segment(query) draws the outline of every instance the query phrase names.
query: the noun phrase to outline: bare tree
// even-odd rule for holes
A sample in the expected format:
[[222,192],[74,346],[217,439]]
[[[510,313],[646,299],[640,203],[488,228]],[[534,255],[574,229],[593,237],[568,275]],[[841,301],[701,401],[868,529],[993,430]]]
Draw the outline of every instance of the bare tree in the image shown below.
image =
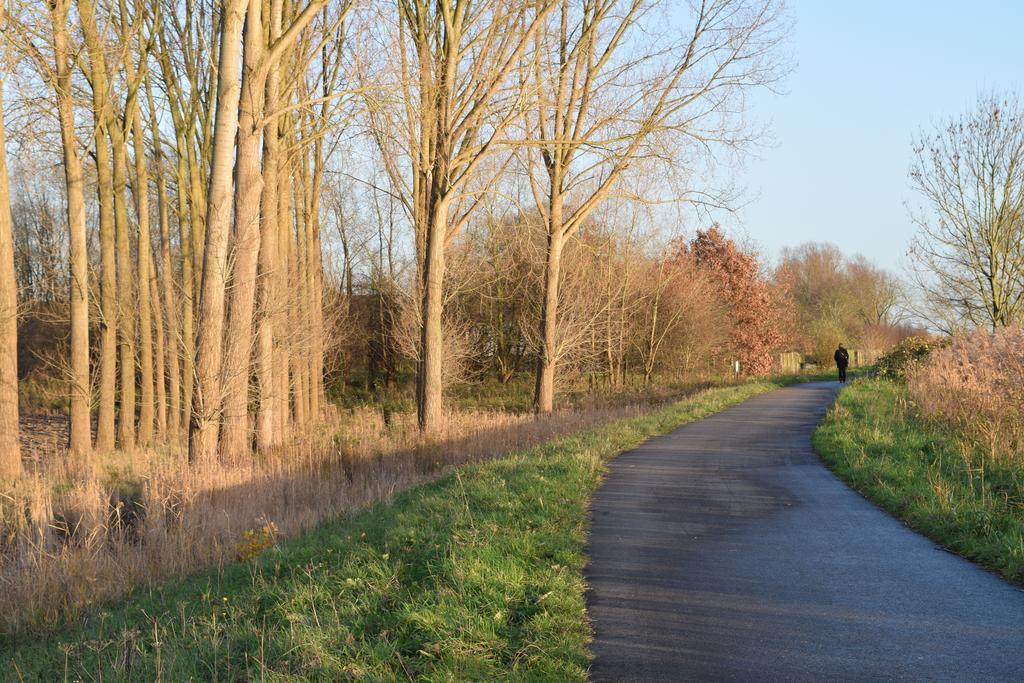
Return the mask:
[[663,357],[665,349],[674,342],[678,343],[680,330],[688,325],[700,324],[704,322],[701,318],[709,302],[713,300],[708,283],[702,278],[690,254],[681,252],[673,256],[647,263],[640,288],[640,297],[635,308],[639,313],[641,333],[634,341],[642,365],[644,384],[650,384],[656,368]]
[[900,309],[905,300],[903,283],[893,274],[877,266],[859,253],[848,260],[845,269],[846,276],[850,283],[849,288],[854,294],[856,315],[864,325],[879,326],[893,326],[899,323]]
[[[160,239],[159,298],[162,299],[164,320],[161,326],[166,330],[163,356],[167,379],[164,425],[163,436],[177,436],[181,423],[181,365],[178,347],[180,337],[178,307],[179,299],[176,295],[174,284],[175,280],[172,256],[170,224],[170,202],[166,173],[170,170],[164,166],[164,151],[152,88],[152,77],[145,80],[147,99],[149,106],[154,162],[157,173],[157,193]],[[163,374],[158,371],[157,378],[160,386],[164,385]]]
[[111,154],[106,132],[109,119],[114,117],[107,110],[111,108],[108,99],[109,88],[105,58],[96,26],[95,5],[91,0],[78,0],[78,12],[86,43],[92,98],[94,160],[96,165],[100,254],[100,347],[99,360],[100,370],[98,416],[95,446],[98,451],[109,451],[115,447],[115,419],[118,311],[115,254],[114,184],[111,167]]
[[[379,146],[387,170],[414,227],[417,258],[417,288],[421,307],[417,381],[418,420],[422,430],[435,429],[443,415],[443,311],[446,247],[467,222],[478,204],[480,195],[469,188],[484,159],[501,147],[505,132],[518,115],[523,86],[509,88],[509,82],[538,29],[555,5],[554,1],[492,0],[477,3],[466,0],[398,0],[398,24],[394,38],[398,63],[394,107],[386,108],[387,93],[369,101],[374,138]],[[493,183],[485,181],[478,184],[486,192]]]
[[[67,214],[67,259],[70,271],[65,281],[68,288],[68,301],[70,312],[70,359],[68,375],[70,404],[69,417],[69,451],[80,456],[91,453],[90,415],[89,298],[87,228],[86,224],[83,168],[79,151],[80,141],[75,129],[74,98],[72,90],[73,56],[75,50],[70,44],[68,24],[72,0],[51,0],[38,18],[42,28],[32,27],[20,18],[3,16],[14,25],[8,35],[17,34],[20,38],[16,47],[33,62],[42,80],[51,88],[55,98],[58,127],[60,131]],[[52,49],[52,60],[48,59],[35,43],[36,36],[43,37]],[[55,271],[45,275],[49,280],[57,277]]]
[[[278,396],[282,388],[280,380],[282,363],[280,344],[275,352],[275,337],[280,338],[280,328],[275,335],[274,323],[282,317],[276,308],[282,288],[279,256],[280,252],[279,196],[282,161],[279,118],[273,116],[265,123],[263,141],[263,185],[260,200],[260,248],[258,256],[258,304],[257,333],[255,357],[257,382],[259,389],[259,401],[256,418],[256,446],[258,451],[265,453],[284,439],[284,431],[281,427],[288,399]],[[281,69],[270,69],[266,81],[265,106],[268,112],[276,112],[281,105]],[[281,34],[283,22],[281,3],[271,3],[268,30],[268,37],[271,42],[278,40]]]
[[[152,445],[155,413],[153,338],[153,311],[150,286],[153,264],[151,245],[149,172],[147,158],[145,132],[138,92],[143,80],[148,80],[149,72],[146,62],[148,55],[148,43],[137,28],[128,27],[128,17],[121,15],[122,40],[130,46],[135,43],[139,57],[140,65],[137,69],[131,55],[123,62],[126,78],[136,92],[130,103],[131,109],[125,115],[124,129],[131,131],[135,175],[133,187],[138,232],[136,253],[137,271],[137,298],[139,321],[138,333],[140,378],[140,395],[138,425],[138,443],[142,446]],[[141,24],[146,12],[145,7],[137,0],[135,22]],[[129,415],[134,420],[134,410]]]
[[231,222],[233,159],[238,120],[240,91],[241,43],[242,30],[247,0],[223,0],[222,4],[216,116],[212,146],[212,162],[209,180],[201,292],[196,350],[196,379],[189,431],[189,455],[191,460],[201,465],[210,465],[216,462],[222,393],[222,380],[225,304],[228,269],[228,241]]
[[982,325],[994,329],[1024,319],[1024,112],[1016,97],[991,95],[980,98],[973,110],[932,132],[921,135],[914,145],[915,158],[910,172],[911,183],[925,205],[913,215],[919,229],[910,251],[915,267],[916,281],[926,309],[922,312],[930,322],[943,329]]
[[[207,68],[208,64],[217,62],[219,57],[219,28],[222,15],[213,4],[196,0],[173,1],[167,0],[158,6],[160,11],[153,13],[154,25],[150,30],[156,39],[154,53],[160,68],[160,80],[166,99],[166,110],[173,128],[174,180],[175,201],[172,209],[176,218],[181,276],[179,332],[168,345],[172,359],[180,359],[180,411],[171,423],[188,424],[192,413],[195,375],[195,324],[202,273],[204,222],[207,206],[206,199],[205,170],[211,154],[213,133],[213,114],[216,103],[217,70]],[[157,111],[151,107],[154,117],[154,141],[159,137]]]
[[551,412],[553,406],[560,271],[564,246],[594,209],[618,186],[624,174],[641,160],[665,158],[656,145],[663,140],[692,141],[702,146],[720,143],[733,146],[744,140],[744,132],[730,119],[740,93],[747,88],[772,82],[779,74],[773,54],[781,35],[778,30],[780,7],[776,0],[709,0],[695,4],[682,13],[688,23],[683,40],[660,45],[647,21],[660,4],[657,0],[560,0],[559,10],[537,35],[537,47],[532,65],[533,95],[526,127],[531,143],[528,167],[533,196],[547,226],[548,247],[534,403],[537,413]]
[[79,142],[75,129],[71,75],[71,53],[68,43],[68,15],[70,0],[55,0],[50,6],[54,63],[52,82],[56,97],[62,144],[67,201],[70,267],[71,351],[70,431],[69,446],[72,453],[83,455],[91,451],[90,416],[89,335],[88,259],[83,170],[78,150]]
[[[321,331],[320,314],[319,196],[324,164],[323,131],[329,121],[326,115],[330,102],[341,97],[327,71],[337,74],[337,68],[328,69],[327,55],[339,53],[343,40],[333,32],[343,23],[353,7],[352,1],[337,2],[334,14],[324,1],[311,3],[284,22],[281,3],[270,3],[269,42],[265,48],[255,48],[250,67],[244,67],[243,102],[253,101],[255,118],[243,106],[241,116],[249,116],[255,137],[239,137],[253,146],[251,153],[257,156],[261,132],[264,152],[262,170],[246,178],[245,190],[260,194],[240,216],[256,222],[252,233],[259,250],[258,259],[253,252],[236,261],[236,270],[254,279],[240,279],[258,286],[259,306],[255,352],[256,375],[260,398],[256,418],[257,447],[264,451],[283,440],[283,430],[275,431],[273,425],[287,405],[287,392],[282,407],[274,377],[274,318],[285,299],[278,254],[283,238],[282,229],[291,222],[282,221],[279,209],[282,177],[287,181],[294,179],[287,173],[282,175],[281,122],[296,107],[302,112],[295,148],[300,172],[297,179],[301,190],[296,212],[303,231],[298,240],[303,246],[298,277],[298,296],[290,303],[303,309],[307,343],[299,355],[307,364],[298,367],[298,381],[305,390],[295,392],[296,414],[313,418],[321,414],[322,360],[318,362]],[[317,55],[321,56],[319,76],[324,88],[319,94],[306,87],[304,76],[286,91],[299,97],[294,105],[282,97],[281,83],[289,73],[304,74]],[[235,358],[227,372],[241,368],[247,381],[251,348],[247,344],[244,356],[241,349],[235,351]],[[245,407],[231,390],[227,400],[237,404],[226,412],[225,419],[239,424]],[[296,49],[299,32],[309,25],[322,8],[322,25],[308,31],[304,49]],[[234,292],[243,297],[251,328],[254,288]],[[241,450],[237,436],[233,445],[223,444],[224,453]],[[305,158],[312,158],[312,170],[307,178]],[[247,25],[246,61],[251,59]],[[287,326],[278,324],[276,336],[281,337]],[[309,116],[312,109],[319,109],[319,116]],[[237,337],[238,329],[228,334]]]
[[[236,181],[233,195],[234,217],[230,312],[224,331],[224,303],[227,274],[223,272],[207,282],[209,264],[222,269],[228,268],[226,226],[232,214],[221,207],[214,213],[214,191],[231,193],[230,158],[224,158],[227,175],[218,177],[216,160],[208,194],[210,206],[206,227],[206,251],[213,247],[217,250],[214,262],[208,257],[204,264],[203,298],[211,297],[211,309],[200,320],[200,340],[207,335],[206,323],[213,323],[209,333],[218,339],[197,347],[197,359],[207,359],[208,367],[199,369],[203,385],[196,392],[204,399],[202,427],[193,432],[199,437],[196,459],[208,461],[215,458],[218,416],[223,413],[224,427],[221,443],[225,456],[236,457],[247,448],[247,402],[252,350],[251,344],[260,240],[260,213],[263,179],[260,157],[267,78],[283,53],[316,15],[327,0],[313,0],[304,6],[271,45],[266,43],[261,0],[249,0],[238,10],[245,9],[245,50],[240,84],[237,74],[224,69],[226,59],[231,63],[239,57],[233,34],[223,33],[221,47],[220,91],[217,111],[219,136],[222,115],[229,113],[236,117],[233,127],[237,132]],[[215,155],[231,151],[234,141],[215,141]],[[281,10],[271,5],[271,16],[276,18]],[[232,102],[220,101],[221,95],[230,96]],[[227,352],[223,362],[220,358],[222,351]]]
[[[19,424],[17,358],[17,285],[15,278],[11,205],[6,156],[6,133],[2,92],[2,80],[0,80],[0,480],[19,476],[22,469],[19,446]],[[0,6],[0,22],[6,36],[7,28],[4,6]],[[6,45],[3,57],[7,56]]]

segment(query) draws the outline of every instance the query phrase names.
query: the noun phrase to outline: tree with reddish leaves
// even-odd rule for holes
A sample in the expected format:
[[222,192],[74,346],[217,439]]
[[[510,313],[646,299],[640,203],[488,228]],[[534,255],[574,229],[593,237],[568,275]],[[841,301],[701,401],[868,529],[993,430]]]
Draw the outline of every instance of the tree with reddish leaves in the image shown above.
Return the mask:
[[785,307],[781,298],[762,274],[755,254],[743,251],[734,241],[726,237],[717,225],[706,231],[698,231],[696,237],[690,242],[689,249],[698,265],[717,286],[720,297],[730,310],[732,323],[730,334],[730,345],[745,374],[757,376],[769,374],[773,367],[773,353],[785,340],[784,331]]

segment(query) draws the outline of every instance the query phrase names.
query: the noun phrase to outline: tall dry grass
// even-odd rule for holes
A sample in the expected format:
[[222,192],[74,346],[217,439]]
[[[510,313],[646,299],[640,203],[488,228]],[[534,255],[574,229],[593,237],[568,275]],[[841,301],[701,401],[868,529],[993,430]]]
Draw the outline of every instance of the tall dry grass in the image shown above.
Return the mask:
[[433,477],[451,466],[507,454],[613,419],[635,416],[666,401],[663,395],[658,400],[569,411],[542,418],[507,413],[466,411],[452,414],[440,430],[428,437],[421,436],[412,414],[391,415],[386,424],[381,412],[365,407],[331,419],[309,435],[274,454],[247,462],[203,470],[187,465],[182,447],[111,455],[92,465],[73,461],[62,455],[37,460],[30,475],[0,494],[0,631],[43,630],[71,619],[90,605],[123,595],[132,589],[245,557],[279,537],[294,536],[323,520],[388,497]]
[[983,330],[954,338],[948,347],[932,351],[926,362],[914,365],[907,373],[907,382],[910,394],[922,416],[952,428],[980,446],[991,461],[1008,460],[1024,460],[1024,328],[1018,326],[1002,329],[994,333]]

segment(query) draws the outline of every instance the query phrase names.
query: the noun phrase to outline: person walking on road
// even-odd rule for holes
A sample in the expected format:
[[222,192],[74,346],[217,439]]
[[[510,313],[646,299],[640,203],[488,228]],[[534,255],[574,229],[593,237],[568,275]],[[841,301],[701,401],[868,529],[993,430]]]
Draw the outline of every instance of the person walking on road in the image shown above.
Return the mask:
[[840,343],[834,354],[834,359],[838,368],[839,380],[842,384],[846,382],[846,372],[849,362],[849,353]]

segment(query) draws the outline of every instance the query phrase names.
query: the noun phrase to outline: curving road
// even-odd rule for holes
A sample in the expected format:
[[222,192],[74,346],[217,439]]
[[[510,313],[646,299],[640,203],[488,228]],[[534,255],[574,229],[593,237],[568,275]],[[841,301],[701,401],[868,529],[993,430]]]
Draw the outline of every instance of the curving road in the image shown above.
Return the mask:
[[813,383],[774,391],[655,439],[616,458],[593,503],[588,569],[588,609],[595,631],[591,675],[594,681],[808,680],[1024,680],[1024,591],[939,548],[852,492],[821,463],[810,446],[810,436],[836,394],[837,383]]

